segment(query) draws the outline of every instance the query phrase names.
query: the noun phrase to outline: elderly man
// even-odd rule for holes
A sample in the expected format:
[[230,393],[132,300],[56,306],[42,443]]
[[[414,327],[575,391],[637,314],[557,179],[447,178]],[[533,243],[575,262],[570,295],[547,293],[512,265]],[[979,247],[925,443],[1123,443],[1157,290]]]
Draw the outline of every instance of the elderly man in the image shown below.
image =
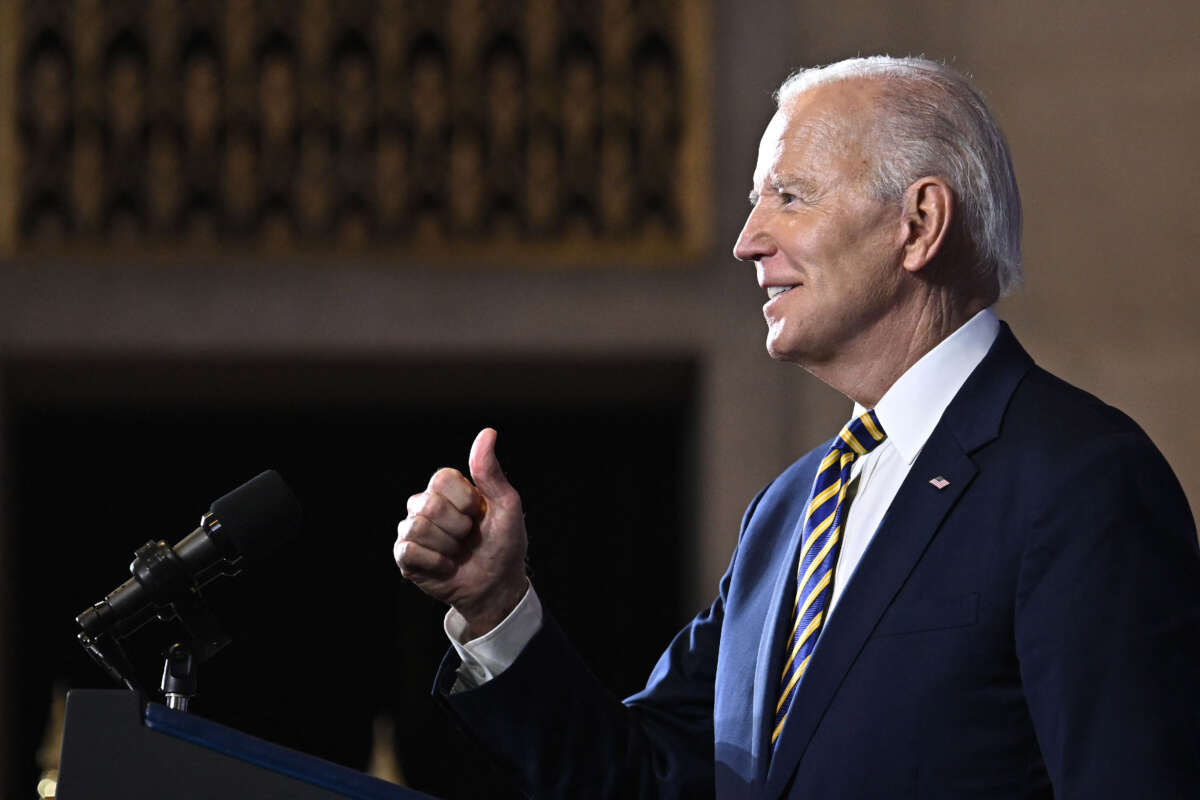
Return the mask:
[[453,644],[435,683],[448,708],[538,796],[591,797],[1175,797],[1200,796],[1200,561],[1193,519],[1177,482],[1156,448],[1129,418],[1039,369],[989,307],[1019,280],[1020,205],[1006,144],[981,99],[959,74],[921,59],[868,58],[797,73],[786,81],[760,145],[748,219],[734,249],[766,291],[767,348],[772,357],[801,365],[855,402],[852,418],[836,437],[794,463],[750,502],[733,559],[713,604],[674,638],[641,692],[619,703],[595,684],[525,580],[522,504],[495,460],[495,431],[484,430],[471,450],[471,479],[442,469],[408,505],[394,554],[404,576],[452,606],[445,625]]

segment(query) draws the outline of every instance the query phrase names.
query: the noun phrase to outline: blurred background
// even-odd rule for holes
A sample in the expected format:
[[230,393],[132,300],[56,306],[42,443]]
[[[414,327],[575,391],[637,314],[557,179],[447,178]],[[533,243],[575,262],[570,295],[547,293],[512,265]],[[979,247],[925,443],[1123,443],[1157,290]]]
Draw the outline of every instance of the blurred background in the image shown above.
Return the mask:
[[[792,68],[864,53],[925,54],[972,74],[1009,136],[1024,201],[1027,286],[999,309],[1040,364],[1125,410],[1152,435],[1176,470],[1194,506],[1200,499],[1200,424],[1190,412],[1200,384],[1196,136],[1200,121],[1200,6],[1178,2],[809,2],[382,0],[0,1],[0,797],[35,797],[37,780],[54,767],[62,691],[110,684],[74,641],[73,617],[123,581],[132,552],[149,538],[175,541],[190,532],[211,501],[267,467],[281,470],[306,506],[305,530],[271,563],[206,592],[235,642],[201,670],[197,712],[275,741],[447,797],[508,797],[498,773],[428,700],[430,682],[445,645],[439,607],[402,582],[390,558],[395,524],[437,466],[463,467],[476,430],[497,426],[501,461],[526,501],[532,574],[545,603],[614,694],[634,692],[673,632],[710,600],[733,547],[743,506],[768,479],[843,423],[849,402],[801,372],[764,355],[760,289],[728,252],[744,217],[758,136],[773,110],[770,94]],[[147,630],[134,655],[155,684],[160,650],[179,633],[162,624]]]

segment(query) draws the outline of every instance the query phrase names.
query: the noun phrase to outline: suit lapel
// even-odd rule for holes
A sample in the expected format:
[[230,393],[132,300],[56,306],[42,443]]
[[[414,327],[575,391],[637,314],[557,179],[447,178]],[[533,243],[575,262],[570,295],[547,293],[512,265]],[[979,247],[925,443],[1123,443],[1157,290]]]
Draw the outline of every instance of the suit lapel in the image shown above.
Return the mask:
[[[1032,363],[1003,323],[995,344],[948,408],[905,479],[822,634],[770,763],[765,786],[766,797],[781,797],[842,681],[959,497],[968,489],[978,470],[968,454],[997,436],[1004,411],[1015,388]],[[928,482],[938,475],[950,482],[940,490]],[[784,645],[775,640],[771,654],[776,656]],[[760,677],[756,678],[756,701],[758,697]]]
[[[818,459],[813,459],[813,468],[804,472],[796,487],[800,499],[788,539],[780,545],[772,597],[773,601],[764,623],[757,654],[753,701],[760,713],[754,714],[754,750],[759,755],[756,779],[760,785],[765,782],[771,754],[770,736],[775,722],[775,709],[780,688],[781,657],[789,634],[791,605],[786,600],[792,593],[793,577],[802,537],[803,512],[815,475]],[[822,453],[832,444],[830,440],[814,452]]]
[[[976,469],[969,459],[951,443],[940,442],[930,451],[932,440],[914,465],[856,570],[856,578],[850,581],[817,645],[810,666],[797,689],[798,693],[770,765],[766,788],[768,797],[779,797],[845,676],[881,618],[938,529],[946,514],[974,477]],[[930,468],[950,481],[950,485],[940,492],[924,481]]]

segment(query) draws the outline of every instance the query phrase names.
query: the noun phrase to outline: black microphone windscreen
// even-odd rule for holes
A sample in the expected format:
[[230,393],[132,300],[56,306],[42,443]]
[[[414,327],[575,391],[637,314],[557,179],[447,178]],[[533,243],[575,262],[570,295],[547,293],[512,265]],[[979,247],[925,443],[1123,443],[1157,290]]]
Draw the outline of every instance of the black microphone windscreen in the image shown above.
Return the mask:
[[267,470],[212,503],[210,509],[221,525],[221,534],[231,542],[238,552],[251,562],[259,560],[271,553],[299,529],[302,515],[300,504],[291,490],[275,470]]

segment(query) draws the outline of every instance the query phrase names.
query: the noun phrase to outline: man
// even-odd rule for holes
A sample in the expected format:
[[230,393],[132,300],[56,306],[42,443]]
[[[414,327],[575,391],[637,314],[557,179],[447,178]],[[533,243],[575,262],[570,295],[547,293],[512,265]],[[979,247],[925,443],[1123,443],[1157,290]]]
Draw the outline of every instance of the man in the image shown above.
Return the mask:
[[717,600],[674,639],[641,692],[619,704],[598,687],[540,606],[523,573],[525,540],[519,496],[499,470],[493,430],[482,431],[471,451],[471,480],[452,470],[437,471],[426,491],[410,498],[394,554],[404,576],[452,606],[445,625],[453,644],[434,687],[451,711],[538,796],[683,797],[1200,797],[1200,560],[1192,517],[1177,482],[1157,450],[1129,418],[1037,368],[989,307],[1019,280],[1020,206],[1007,148],[980,97],[957,72],[921,59],[869,58],[801,72],[786,81],[760,146],[748,218],[733,253],[757,266],[772,358],[796,362],[855,401],[854,417],[837,437],[794,463],[751,502]]

